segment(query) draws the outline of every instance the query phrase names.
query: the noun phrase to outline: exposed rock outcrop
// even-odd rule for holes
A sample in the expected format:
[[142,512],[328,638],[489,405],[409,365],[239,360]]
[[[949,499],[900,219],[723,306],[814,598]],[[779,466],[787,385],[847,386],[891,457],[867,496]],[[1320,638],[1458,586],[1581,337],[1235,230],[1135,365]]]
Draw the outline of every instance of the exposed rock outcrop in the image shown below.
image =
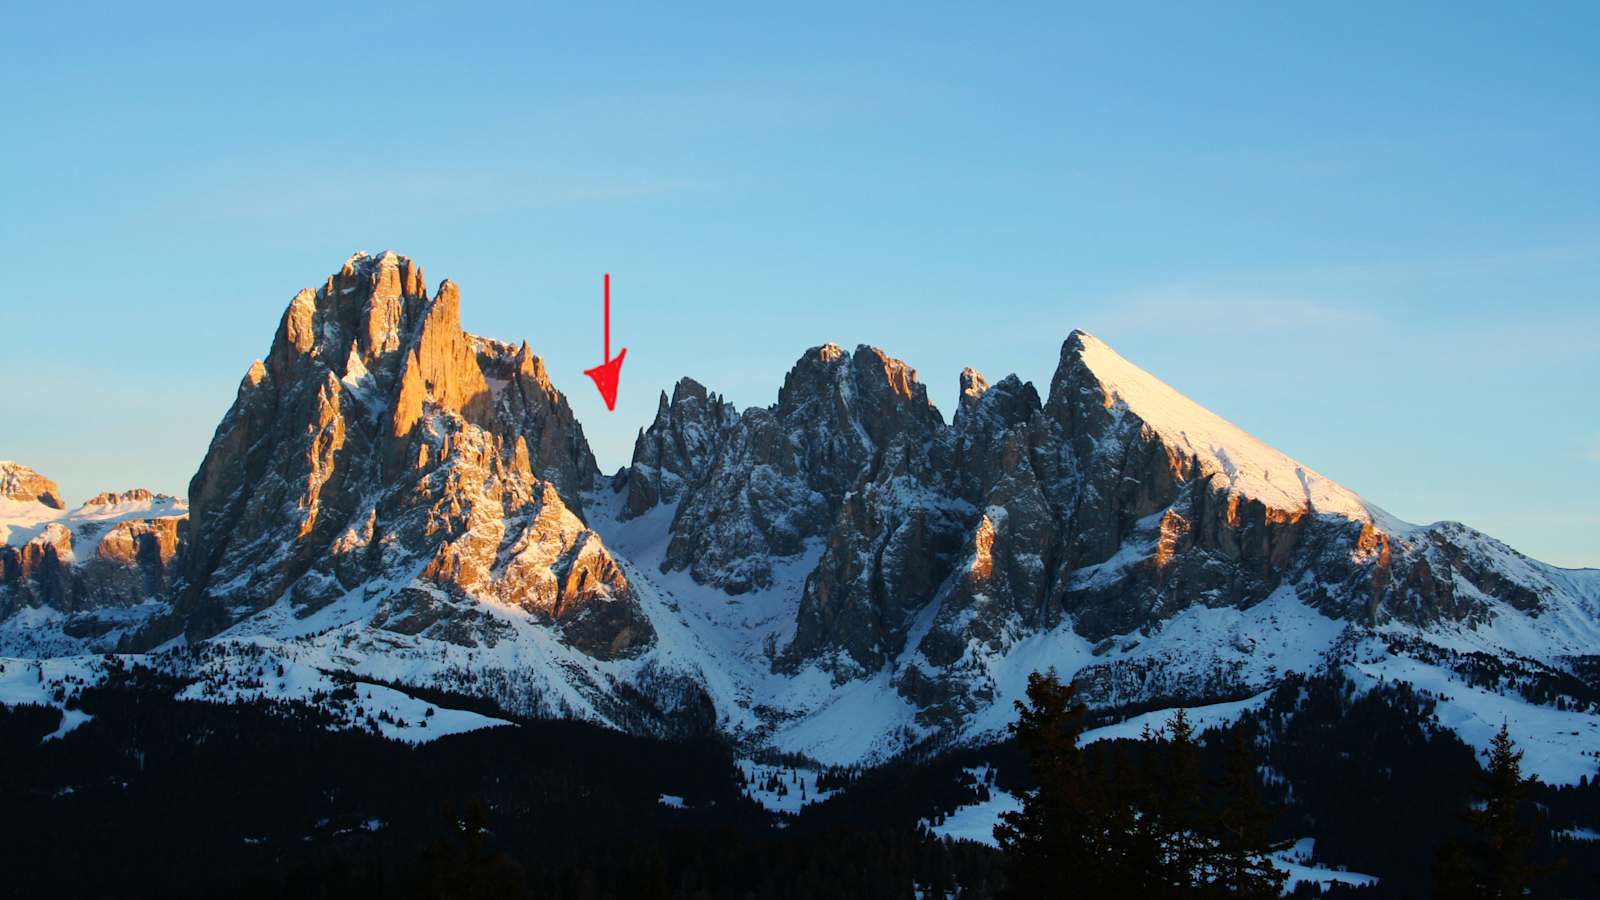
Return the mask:
[[661,394],[655,419],[636,439],[631,463],[619,487],[627,492],[623,510],[626,517],[634,517],[659,504],[677,501],[686,486],[700,480],[715,459],[722,439],[739,417],[732,405],[687,376],[675,384],[670,401],[665,391]]
[[24,502],[37,502],[55,509],[65,509],[57,484],[28,467],[9,460],[0,460],[0,498]]

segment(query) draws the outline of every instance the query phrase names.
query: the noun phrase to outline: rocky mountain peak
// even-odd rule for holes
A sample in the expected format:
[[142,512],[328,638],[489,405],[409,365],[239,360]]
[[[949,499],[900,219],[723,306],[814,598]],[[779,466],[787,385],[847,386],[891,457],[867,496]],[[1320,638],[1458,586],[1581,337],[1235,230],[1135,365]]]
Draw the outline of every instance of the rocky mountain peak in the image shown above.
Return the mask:
[[826,422],[845,435],[859,435],[880,446],[902,432],[924,434],[943,424],[942,417],[928,399],[925,386],[918,382],[915,370],[873,346],[859,345],[853,354],[846,354],[838,345],[831,343],[807,350],[787,375],[773,412],[781,421],[800,419],[810,422]]
[[866,404],[861,412],[867,432],[878,445],[884,445],[897,434],[906,432],[919,436],[930,434],[945,424],[942,416],[928,399],[926,387],[917,378],[916,371],[902,361],[891,357],[878,348],[863,345],[858,347],[852,359],[858,402]]
[[[693,378],[683,377],[674,385],[671,403],[675,405],[692,400],[703,402],[707,401],[708,397],[707,389]],[[665,400],[665,392],[663,392],[663,400]]]
[[396,439],[405,440],[422,416],[424,403],[456,413],[474,424],[483,424],[491,405],[489,389],[472,342],[460,326],[460,293],[452,281],[444,280],[433,298],[427,302],[420,323],[406,346],[399,376],[399,391],[392,408],[391,433]]
[[719,445],[739,418],[733,406],[692,378],[684,377],[675,384],[669,401],[666,391],[661,393],[655,418],[649,427],[640,431],[622,489],[628,491],[623,511],[624,518],[632,518],[659,504],[679,500],[685,487],[700,479],[714,462]]
[[699,478],[687,484],[674,529],[664,564],[667,569],[689,568],[694,577],[736,593],[768,586],[774,559],[803,553],[808,539],[822,537],[850,491],[874,479],[922,466],[944,424],[913,369],[876,348],[861,344],[852,354],[831,343],[808,349],[789,371],[773,407],[747,410],[714,442],[716,454]]
[[428,298],[421,267],[409,259],[389,251],[374,256],[361,252],[351,256],[338,273],[328,277],[320,289],[300,289],[287,307],[268,359],[268,367],[276,377],[283,377],[296,362],[304,358],[316,359],[343,376],[351,346],[358,348],[357,358],[368,369],[382,369],[399,352],[415,329]]
[[951,425],[958,434],[968,435],[975,431],[994,433],[1025,423],[1040,409],[1040,400],[1032,383],[1024,383],[1013,373],[992,386],[975,369],[967,368],[960,374],[959,404]]
[[1130,416],[1154,433],[1173,460],[1180,479],[1212,479],[1229,491],[1275,510],[1336,516],[1371,523],[1372,513],[1360,497],[1265,443],[1192,400],[1129,361],[1092,335],[1075,330],[1064,343],[1045,409],[1070,435],[1102,435],[1117,421]]
[[962,370],[959,376],[959,398],[956,416],[960,417],[963,413],[969,413],[988,389],[989,385],[986,379],[975,368],[967,367]]
[[36,502],[55,509],[64,509],[57,484],[29,467],[13,461],[0,461],[0,498],[24,502]]
[[835,392],[842,372],[848,368],[848,357],[837,344],[829,343],[806,350],[788,373],[779,392],[776,410],[781,417],[810,404],[824,402]]
[[547,392],[553,392],[554,388],[551,382],[544,362],[542,358],[532,353],[528,343],[524,340],[516,352],[514,359],[516,372],[527,379],[532,384]]
[[155,493],[143,488],[136,488],[118,492],[101,492],[83,503],[85,507],[108,506],[114,506],[137,503],[172,503],[176,499],[167,494]]
[[[560,507],[581,524],[582,497],[597,473],[592,453],[563,395],[552,386],[543,363],[527,346],[471,336],[462,329],[460,288],[446,278],[431,297],[424,291],[421,267],[397,253],[357,253],[317,291],[298,291],[287,308],[265,365],[253,364],[191,485],[194,541],[180,610],[192,634],[205,635],[284,598],[303,610],[321,608],[373,578],[394,578],[415,560],[426,560],[426,577],[470,610],[470,598],[502,597],[498,578],[487,576],[501,542],[518,539],[505,520],[546,486],[560,495]],[[604,547],[566,535],[562,539],[593,559]],[[631,609],[625,581],[603,597]],[[619,653],[649,635],[634,623]],[[585,568],[585,581],[611,571],[598,564]],[[598,598],[587,585],[577,598]],[[406,594],[418,603],[431,594]]]

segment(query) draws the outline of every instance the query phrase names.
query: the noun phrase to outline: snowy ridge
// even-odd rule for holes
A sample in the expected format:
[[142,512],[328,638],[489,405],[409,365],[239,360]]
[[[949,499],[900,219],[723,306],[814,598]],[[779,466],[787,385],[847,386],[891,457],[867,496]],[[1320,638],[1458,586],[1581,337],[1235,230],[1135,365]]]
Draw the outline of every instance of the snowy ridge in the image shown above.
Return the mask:
[[69,510],[56,509],[40,503],[0,498],[0,543],[11,546],[22,546],[50,532],[54,526],[72,535],[69,555],[63,556],[63,562],[79,562],[93,557],[101,541],[113,526],[124,522],[152,519],[181,518],[189,514],[186,501],[166,495],[128,492],[121,495],[112,495],[111,502],[89,502]]
[[[1261,441],[1197,403],[1124,358],[1094,336],[1081,331],[1075,333],[1082,345],[1081,360],[1106,388],[1105,405],[1125,407],[1176,448],[1184,448],[1194,455],[1205,475],[1217,475],[1243,496],[1255,498],[1273,508],[1289,510],[1304,508],[1315,514],[1340,516],[1372,522],[1375,513],[1361,497]],[[1379,513],[1395,524],[1399,521]]]

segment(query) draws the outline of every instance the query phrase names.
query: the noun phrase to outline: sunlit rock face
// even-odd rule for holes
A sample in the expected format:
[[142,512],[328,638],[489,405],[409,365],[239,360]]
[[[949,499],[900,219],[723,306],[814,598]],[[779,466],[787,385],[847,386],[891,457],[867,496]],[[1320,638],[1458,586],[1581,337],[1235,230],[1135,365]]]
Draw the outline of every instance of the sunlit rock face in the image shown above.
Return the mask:
[[20,502],[36,502],[55,509],[64,509],[57,484],[30,468],[14,461],[0,460],[0,498]]
[[193,541],[179,597],[181,617],[191,638],[204,637],[272,604],[287,603],[301,616],[353,594],[382,598],[374,622],[384,628],[461,643],[491,640],[489,627],[469,600],[512,606],[562,629],[573,643],[598,656],[627,655],[650,643],[652,630],[637,608],[625,577],[594,533],[582,526],[582,493],[592,488],[598,471],[580,426],[530,347],[474,337],[461,329],[459,290],[447,280],[429,297],[419,265],[387,252],[376,257],[358,253],[316,291],[302,290],[289,303],[266,359],[251,365],[190,486]]

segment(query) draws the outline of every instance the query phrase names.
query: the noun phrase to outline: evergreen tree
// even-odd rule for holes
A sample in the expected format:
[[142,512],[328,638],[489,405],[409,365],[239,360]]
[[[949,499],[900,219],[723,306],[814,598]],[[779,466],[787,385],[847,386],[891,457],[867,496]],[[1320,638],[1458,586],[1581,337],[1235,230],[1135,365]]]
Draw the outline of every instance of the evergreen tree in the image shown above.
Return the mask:
[[1477,881],[1472,860],[1463,841],[1453,839],[1444,843],[1436,853],[1433,865],[1434,896],[1440,900],[1463,900],[1477,896]]
[[1273,818],[1262,802],[1257,781],[1257,764],[1246,728],[1240,726],[1233,729],[1232,741],[1223,771],[1216,784],[1222,802],[1217,822],[1213,868],[1214,876],[1213,887],[1224,896],[1256,898],[1275,898],[1281,895],[1287,873],[1275,867],[1266,855],[1271,850],[1267,832]]
[[1209,880],[1206,836],[1209,830],[1204,802],[1199,748],[1194,739],[1193,728],[1184,710],[1178,709],[1163,728],[1166,739],[1160,755],[1162,764],[1152,781],[1154,788],[1146,814],[1150,816],[1158,853],[1159,878],[1164,895],[1190,896]]
[[505,897],[519,895],[525,887],[525,874],[521,867],[502,851],[488,851],[483,840],[487,816],[486,809],[479,800],[467,804],[462,820],[456,822],[454,811],[446,806],[445,815],[453,832],[453,840],[436,840],[426,853],[420,889],[425,896],[446,900]]
[[1111,896],[1115,888],[1101,863],[1103,817],[1097,816],[1092,785],[1077,743],[1087,708],[1075,699],[1076,685],[1062,684],[1053,670],[1029,675],[1026,702],[1016,702],[1019,719],[1008,727],[1027,757],[1039,788],[1025,798],[1022,810],[1004,813],[993,833],[1009,861],[1008,895],[1027,898]]
[[1153,897],[1161,894],[1160,869],[1160,851],[1155,825],[1156,817],[1145,812],[1152,806],[1148,772],[1154,772],[1154,738],[1146,727],[1138,747],[1140,755],[1137,759],[1124,746],[1117,749],[1114,760],[1115,771],[1110,783],[1108,834],[1115,865],[1128,896]]
[[1490,745],[1489,762],[1480,782],[1479,801],[1462,816],[1473,833],[1466,846],[1454,840],[1442,847],[1435,861],[1436,895],[1441,898],[1485,898],[1491,900],[1523,897],[1529,885],[1541,872],[1528,861],[1528,854],[1533,845],[1533,829],[1524,810],[1538,778],[1521,774],[1522,756],[1504,723]]

